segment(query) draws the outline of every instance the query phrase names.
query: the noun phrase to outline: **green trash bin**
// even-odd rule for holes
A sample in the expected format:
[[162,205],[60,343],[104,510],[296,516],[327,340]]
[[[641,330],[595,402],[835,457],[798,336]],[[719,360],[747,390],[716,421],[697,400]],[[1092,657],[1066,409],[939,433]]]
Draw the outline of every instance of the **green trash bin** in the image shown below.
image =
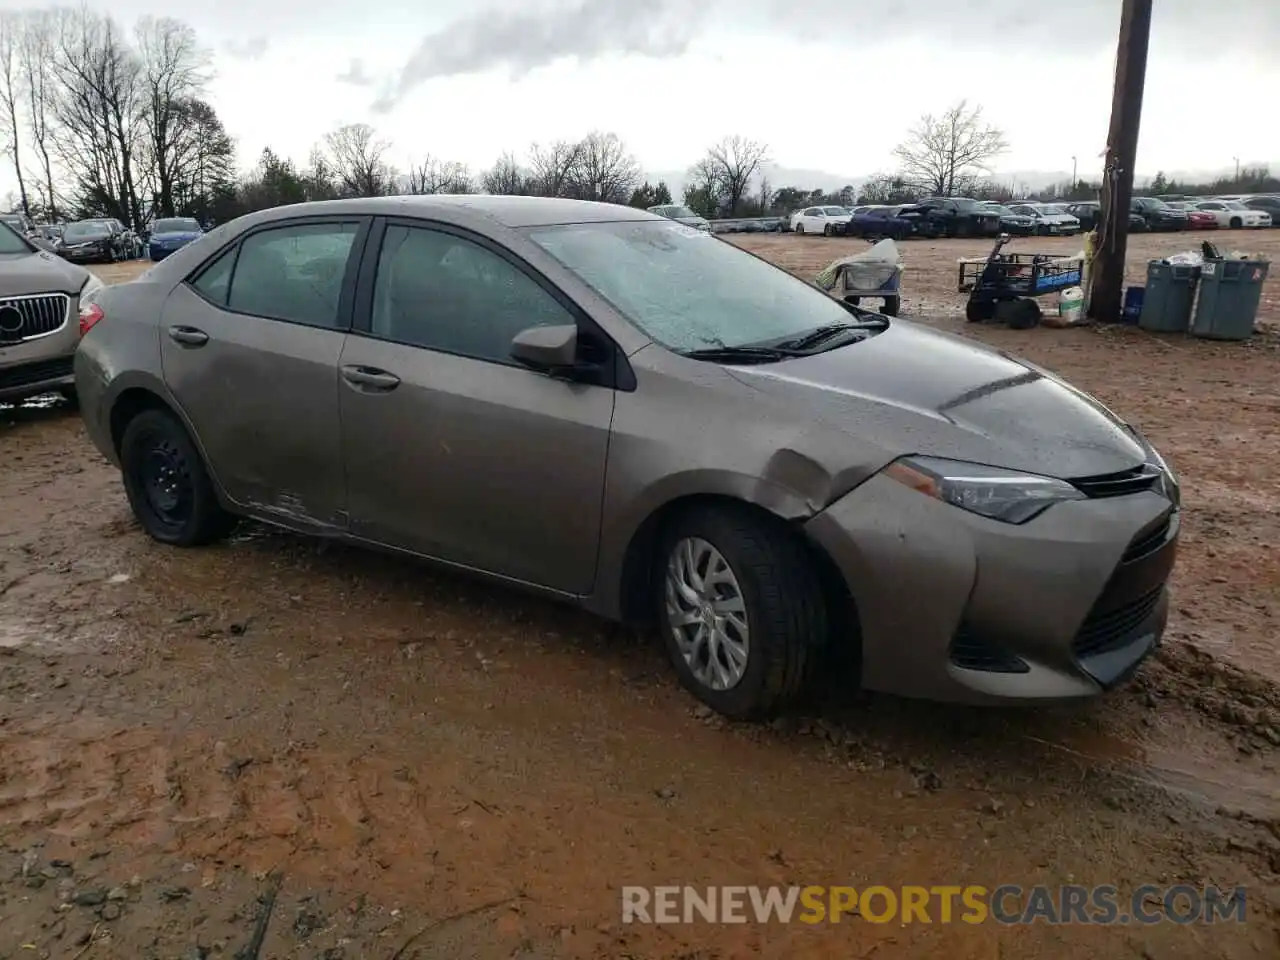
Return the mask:
[[1270,262],[1262,260],[1205,260],[1201,272],[1200,294],[1190,331],[1196,336],[1209,339],[1241,341],[1251,337],[1260,303],[1262,286],[1267,276]]
[[1186,333],[1190,326],[1197,284],[1201,273],[1201,266],[1192,264],[1175,264],[1162,260],[1151,260],[1148,265],[1147,278],[1142,306],[1137,325],[1142,329],[1153,332],[1175,332]]

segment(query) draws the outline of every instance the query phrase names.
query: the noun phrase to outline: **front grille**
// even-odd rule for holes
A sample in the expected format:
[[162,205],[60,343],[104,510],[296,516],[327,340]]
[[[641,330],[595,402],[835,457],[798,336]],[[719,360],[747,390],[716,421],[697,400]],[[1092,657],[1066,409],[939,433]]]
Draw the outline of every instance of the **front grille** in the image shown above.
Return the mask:
[[953,638],[950,649],[950,659],[957,666],[971,670],[998,673],[1028,673],[1030,668],[1022,659],[1000,648],[977,635],[969,625],[962,623]]
[[70,356],[51,360],[35,362],[7,368],[0,368],[0,390],[26,386],[73,375],[73,360]]
[[1129,563],[1140,559],[1152,553],[1163,545],[1168,536],[1173,520],[1173,515],[1172,511],[1165,515],[1157,525],[1148,532],[1140,534],[1127,548],[1122,556],[1121,563]]
[[1148,463],[1131,469],[1116,473],[1069,480],[1071,484],[1091,498],[1105,498],[1129,495],[1153,489],[1160,477],[1158,469]]
[[0,310],[11,307],[17,311],[21,319],[17,324],[6,323],[0,314],[0,342],[11,342],[33,339],[57,332],[66,324],[71,297],[62,293],[0,299]]
[[1132,639],[1131,635],[1150,615],[1162,597],[1165,586],[1161,585],[1119,607],[1103,612],[1091,613],[1079,630],[1073,642],[1073,651],[1078,658],[1093,656],[1121,646]]

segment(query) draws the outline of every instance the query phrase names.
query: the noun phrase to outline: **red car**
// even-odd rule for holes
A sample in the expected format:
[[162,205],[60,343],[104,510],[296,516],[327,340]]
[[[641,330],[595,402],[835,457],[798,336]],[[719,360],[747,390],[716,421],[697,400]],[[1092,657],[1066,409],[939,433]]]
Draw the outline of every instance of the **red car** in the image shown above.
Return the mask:
[[1186,230],[1208,230],[1217,229],[1219,225],[1216,217],[1212,214],[1195,208],[1190,202],[1180,201],[1167,204],[1173,208],[1184,211],[1188,218]]

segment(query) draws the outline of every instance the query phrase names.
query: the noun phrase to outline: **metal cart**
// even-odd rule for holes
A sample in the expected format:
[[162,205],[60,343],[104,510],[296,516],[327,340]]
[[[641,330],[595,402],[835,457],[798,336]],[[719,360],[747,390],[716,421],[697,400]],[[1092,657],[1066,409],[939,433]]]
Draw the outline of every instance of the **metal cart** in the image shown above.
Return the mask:
[[903,265],[893,240],[881,240],[863,253],[834,262],[819,274],[816,281],[821,288],[852,305],[860,305],[862,298],[881,299],[883,303],[882,315],[897,317],[901,308],[901,283]]
[[994,319],[1001,304],[1013,303],[1007,311],[1010,327],[1022,329],[1037,325],[1042,313],[1033,298],[1081,285],[1085,263],[1082,257],[1063,257],[1057,254],[1035,253],[1006,254],[1001,251],[1012,238],[1002,234],[986,259],[960,261],[958,292],[969,293],[965,316],[971,323]]

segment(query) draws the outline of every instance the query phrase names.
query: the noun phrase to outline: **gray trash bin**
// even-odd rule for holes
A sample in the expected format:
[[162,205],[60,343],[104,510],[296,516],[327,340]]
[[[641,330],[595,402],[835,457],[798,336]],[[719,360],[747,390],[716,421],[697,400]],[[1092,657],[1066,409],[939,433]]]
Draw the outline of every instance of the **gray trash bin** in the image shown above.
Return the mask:
[[1262,286],[1267,276],[1270,262],[1262,260],[1206,260],[1201,271],[1200,294],[1190,332],[1198,337],[1221,340],[1246,340],[1252,335],[1261,297]]
[[1138,321],[1139,328],[1153,332],[1187,332],[1191,324],[1192,312],[1197,285],[1201,272],[1200,266],[1191,264],[1172,264],[1162,260],[1149,261],[1143,304]]

